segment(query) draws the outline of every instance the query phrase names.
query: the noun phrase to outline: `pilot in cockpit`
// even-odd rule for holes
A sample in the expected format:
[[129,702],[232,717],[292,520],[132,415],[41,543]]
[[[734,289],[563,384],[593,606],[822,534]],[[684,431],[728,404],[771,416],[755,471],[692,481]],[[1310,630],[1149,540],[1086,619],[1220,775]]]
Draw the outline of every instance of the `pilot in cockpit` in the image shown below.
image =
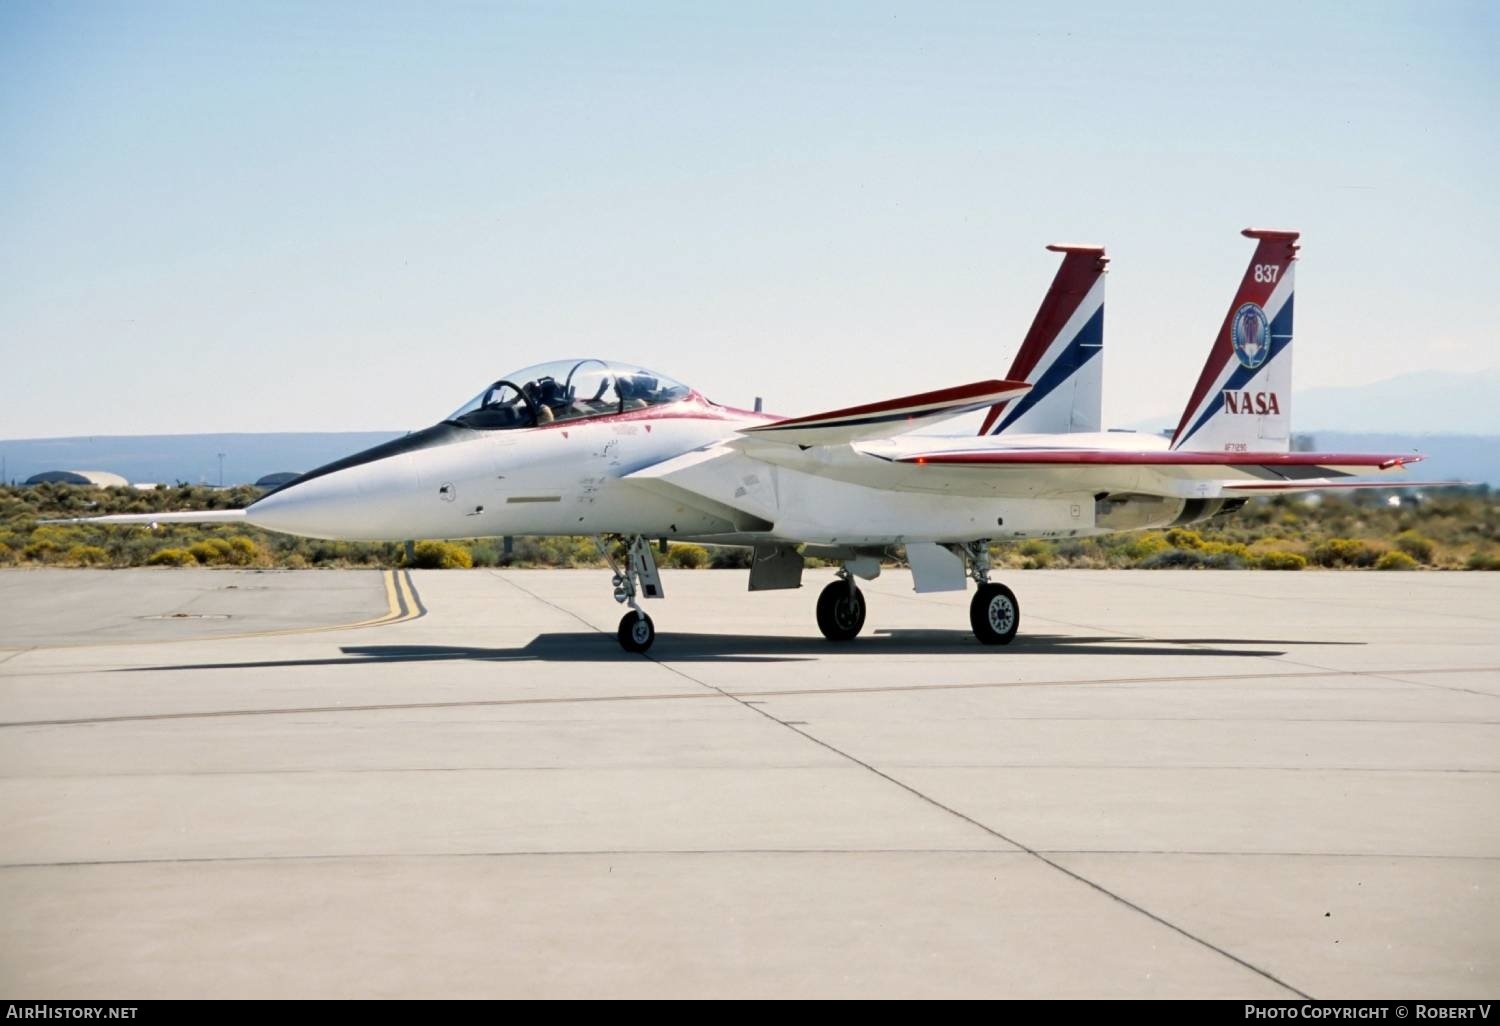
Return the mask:
[[538,424],[552,423],[556,418],[554,407],[562,401],[561,390],[553,377],[547,376],[525,384],[524,389],[536,410]]
[[645,408],[657,391],[658,383],[656,379],[645,374],[637,373],[622,375],[617,379],[617,389],[622,399],[622,410],[628,411]]

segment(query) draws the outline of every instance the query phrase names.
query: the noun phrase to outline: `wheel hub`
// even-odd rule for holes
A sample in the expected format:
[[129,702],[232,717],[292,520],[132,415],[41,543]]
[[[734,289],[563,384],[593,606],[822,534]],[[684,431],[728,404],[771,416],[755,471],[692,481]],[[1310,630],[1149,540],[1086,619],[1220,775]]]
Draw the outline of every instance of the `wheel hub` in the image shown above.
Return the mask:
[[1014,622],[1014,607],[1008,598],[1003,594],[994,596],[991,600],[988,607],[988,617],[990,625],[997,633],[1003,634],[1010,630]]
[[850,597],[840,600],[834,607],[835,618],[841,628],[848,629],[852,628],[858,619],[859,607],[858,600]]

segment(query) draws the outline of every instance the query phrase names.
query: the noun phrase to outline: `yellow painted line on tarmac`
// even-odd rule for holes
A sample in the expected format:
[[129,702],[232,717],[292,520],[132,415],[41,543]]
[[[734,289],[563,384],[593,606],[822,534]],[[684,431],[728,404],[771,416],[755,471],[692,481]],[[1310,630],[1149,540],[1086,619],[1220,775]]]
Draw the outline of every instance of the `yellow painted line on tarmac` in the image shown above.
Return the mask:
[[302,635],[386,626],[418,619],[426,613],[407,571],[384,570],[382,574],[388,611],[377,617],[351,623],[226,634],[207,635],[202,637],[127,640],[61,645],[28,646],[14,650],[15,655],[23,652],[160,645]]

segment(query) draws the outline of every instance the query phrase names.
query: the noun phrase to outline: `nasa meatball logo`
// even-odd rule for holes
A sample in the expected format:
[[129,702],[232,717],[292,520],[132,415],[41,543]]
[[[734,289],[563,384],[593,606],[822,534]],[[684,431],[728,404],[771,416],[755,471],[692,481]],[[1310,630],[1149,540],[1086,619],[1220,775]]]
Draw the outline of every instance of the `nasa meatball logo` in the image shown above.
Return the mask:
[[1232,320],[1232,336],[1235,353],[1241,364],[1247,369],[1255,370],[1264,363],[1270,352],[1270,336],[1268,319],[1263,309],[1256,303],[1246,303],[1237,310]]

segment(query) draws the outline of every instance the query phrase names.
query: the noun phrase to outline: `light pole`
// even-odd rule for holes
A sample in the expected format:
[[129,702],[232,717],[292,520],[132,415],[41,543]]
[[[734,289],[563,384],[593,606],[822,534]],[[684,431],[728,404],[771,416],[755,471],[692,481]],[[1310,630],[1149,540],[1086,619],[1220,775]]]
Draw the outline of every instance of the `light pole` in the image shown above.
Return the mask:
[[225,453],[221,452],[217,454],[219,462],[219,486],[221,489],[224,485],[223,464]]

